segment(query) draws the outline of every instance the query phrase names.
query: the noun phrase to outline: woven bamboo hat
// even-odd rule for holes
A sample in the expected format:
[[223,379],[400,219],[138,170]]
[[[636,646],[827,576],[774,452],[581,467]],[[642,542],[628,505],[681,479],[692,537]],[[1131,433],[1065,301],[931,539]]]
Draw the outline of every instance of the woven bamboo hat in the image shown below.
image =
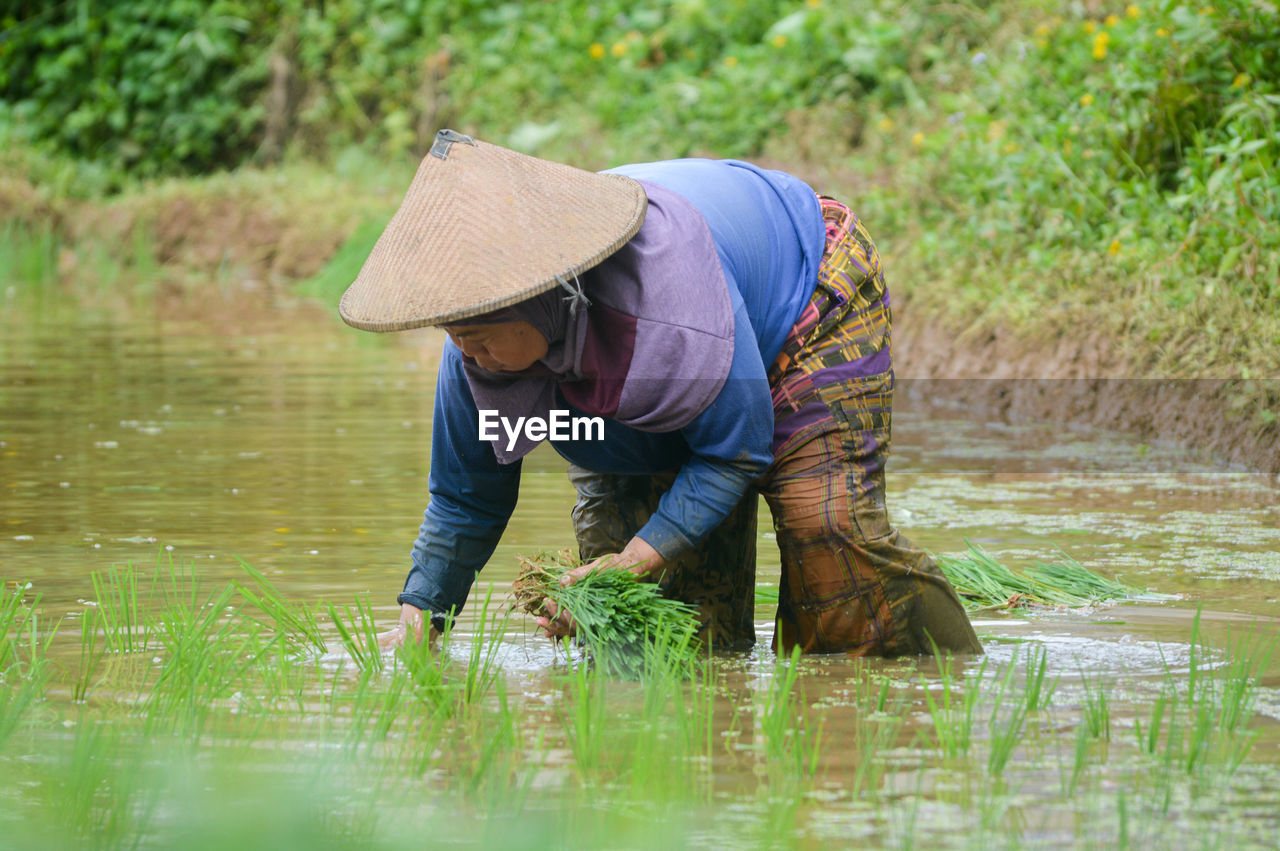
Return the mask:
[[509,306],[553,288],[601,262],[636,234],[646,214],[646,195],[638,181],[616,174],[598,174],[529,156],[443,129],[419,168],[402,203],[338,306],[343,321],[356,328],[380,332],[451,323]]

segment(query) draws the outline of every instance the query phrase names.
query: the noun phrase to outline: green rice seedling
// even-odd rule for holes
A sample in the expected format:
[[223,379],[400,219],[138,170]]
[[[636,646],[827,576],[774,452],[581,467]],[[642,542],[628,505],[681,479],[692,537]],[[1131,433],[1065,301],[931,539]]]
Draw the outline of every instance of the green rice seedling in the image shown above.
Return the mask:
[[1155,756],[1162,731],[1166,713],[1169,708],[1176,705],[1176,697],[1165,688],[1150,707],[1150,713],[1145,729],[1141,718],[1135,718],[1134,725],[1135,737],[1139,749],[1145,753]]
[[48,680],[47,665],[41,664],[20,677],[9,675],[0,676],[0,748],[1,750],[22,724],[27,715],[45,696]]
[[30,620],[32,607],[25,604],[23,590],[16,585],[0,579],[0,674],[18,661],[17,642],[24,623]]
[[357,668],[364,670],[381,670],[384,663],[382,652],[378,643],[376,621],[367,593],[358,597],[354,611],[350,606],[344,607],[350,626],[345,622],[336,607],[331,603],[327,604],[327,610],[345,649]]
[[855,691],[849,714],[853,722],[852,734],[843,734],[841,738],[857,756],[853,761],[853,774],[841,777],[842,786],[856,799],[878,788],[886,769],[886,764],[877,756],[895,745],[907,714],[905,697],[899,695],[890,701],[890,678],[870,672],[863,658],[857,660],[859,671],[854,685]]
[[988,774],[998,777],[1002,775],[1022,737],[1024,725],[1032,701],[1024,695],[1022,699],[1014,701],[1006,713],[1001,712],[1012,686],[1017,667],[1017,654],[1001,675],[997,674],[998,685],[995,694],[988,726],[989,730]]
[[397,720],[401,718],[410,678],[405,670],[395,672],[389,677],[384,677],[379,670],[361,669],[353,691],[344,695],[341,702],[349,706],[342,713],[342,747],[351,756],[357,756],[364,747],[369,757],[376,757],[369,750],[386,739]]
[[1044,602],[1036,594],[1036,585],[1024,576],[1018,575],[990,556],[981,548],[966,540],[970,552],[968,556],[960,558],[941,556],[937,557],[938,564],[966,605],[972,609],[1011,608],[1033,602]]
[[765,755],[771,767],[780,766],[788,773],[800,777],[812,777],[816,772],[820,755],[821,725],[814,730],[805,716],[803,700],[795,688],[799,672],[801,652],[797,645],[788,657],[778,653],[769,687],[765,694],[760,714],[761,729],[763,733]]
[[236,587],[241,596],[251,605],[268,616],[282,636],[292,645],[299,645],[324,654],[328,649],[314,611],[311,607],[289,601],[266,576],[243,560],[237,557],[238,562],[251,579],[251,584],[237,582]]
[[438,652],[427,640],[419,641],[408,640],[395,650],[397,662],[405,671],[412,686],[412,696],[434,716],[449,716],[453,714],[458,703],[466,701],[457,695],[458,685],[446,677],[445,665],[449,656],[442,650]]
[[[465,743],[457,771],[462,781],[461,787],[469,795],[474,795],[487,788],[508,789],[510,785],[508,781],[514,775],[519,777],[519,738],[516,715],[511,710],[506,693],[500,690],[493,710],[469,718],[460,739]],[[524,782],[531,782],[532,777],[524,776]]]
[[1030,712],[1041,711],[1048,708],[1060,678],[1056,677],[1046,685],[1046,678],[1048,651],[1043,645],[1036,645],[1029,651],[1024,684],[1025,709]]
[[497,612],[490,612],[493,589],[491,584],[487,590],[471,639],[469,659],[462,696],[467,703],[475,703],[487,696],[500,675],[500,668],[496,663],[497,655],[509,622],[510,609],[501,615]]
[[670,659],[679,659],[686,679],[693,675],[699,656],[696,609],[684,603],[665,598],[656,584],[639,581],[630,571],[612,569],[595,571],[571,585],[561,585],[559,579],[566,572],[580,564],[566,549],[555,555],[548,554],[522,559],[520,573],[513,587],[513,605],[528,613],[543,616],[547,614],[543,601],[550,600],[560,609],[568,611],[574,619],[577,637],[595,663],[613,675],[628,678],[645,676],[646,647],[659,639],[669,645]]
[[201,735],[217,701],[229,698],[248,671],[257,665],[263,643],[256,626],[244,632],[235,630],[232,622],[225,622],[213,632],[194,630],[175,644],[161,665],[158,676],[143,699],[147,710],[147,731],[152,732],[172,730],[181,734]]
[[49,645],[48,639],[42,645],[37,635],[37,617],[33,614],[23,623],[27,630],[28,658],[23,660],[15,653],[15,661],[0,673],[0,748],[1,750],[22,724],[28,713],[44,700],[46,689],[49,684],[49,663],[43,656]]
[[640,715],[632,720],[628,734],[632,743],[626,765],[630,800],[638,802],[641,812],[637,815],[669,817],[672,802],[698,800],[709,802],[712,789],[709,782],[712,752],[715,741],[715,670],[709,655],[704,657],[692,679],[687,682],[682,658],[668,659],[670,644],[660,637],[646,646],[645,676],[639,686],[642,702]]
[[1092,738],[1101,738],[1110,742],[1111,730],[1111,721],[1109,699],[1105,684],[1101,679],[1091,680],[1082,668],[1081,679],[1084,692],[1083,719],[1085,726]]
[[1073,760],[1066,784],[1065,793],[1067,797],[1074,796],[1087,767],[1091,738],[1087,724],[1078,724],[1076,730],[1073,752]]
[[755,606],[771,606],[775,607],[779,604],[780,594],[778,586],[757,583],[754,590],[755,600]]
[[[1266,670],[1277,640],[1255,638],[1252,630],[1231,646],[1224,661],[1213,662],[1214,651],[1202,629],[1201,612],[1198,608],[1192,623],[1185,699],[1174,703],[1171,712],[1171,732],[1166,747],[1166,759],[1179,763],[1186,773],[1196,775],[1209,768],[1228,776],[1235,771],[1248,755],[1258,734],[1244,729],[1254,712],[1261,674]],[[1172,694],[1178,683],[1166,661],[1167,690]],[[1176,738],[1171,733],[1180,708],[1186,718]]]
[[94,572],[91,576],[105,646],[109,651],[119,653],[144,653],[148,651],[153,637],[150,622],[145,618],[144,604],[150,601],[140,596],[138,573],[131,562],[123,566],[115,566],[105,571]]
[[0,633],[0,658],[5,661],[0,667],[0,748],[15,733],[28,713],[44,698],[49,677],[47,650],[57,631],[56,625],[42,641],[39,630],[38,595],[29,606],[23,602],[18,590],[8,591],[0,584]]
[[1061,561],[1052,563],[1039,562],[1022,572],[1017,572],[1000,563],[980,547],[966,540],[970,554],[959,558],[939,556],[936,561],[970,611],[1035,607],[1082,607],[1108,601],[1129,600],[1153,601],[1172,598],[1167,595],[1159,595],[1099,576],[1064,554]]
[[1047,588],[1053,588],[1064,594],[1085,602],[1067,604],[1073,606],[1086,605],[1117,600],[1157,602],[1175,599],[1176,595],[1162,594],[1138,588],[1114,579],[1109,579],[1092,572],[1064,553],[1059,553],[1059,561],[1046,563],[1037,561],[1023,572],[1028,578]]
[[561,713],[562,723],[569,746],[573,754],[580,781],[585,785],[601,765],[603,749],[609,720],[606,703],[607,687],[607,676],[603,668],[586,665],[577,665],[569,672],[567,700],[568,708]]
[[81,615],[81,639],[79,665],[76,679],[73,685],[73,700],[79,704],[87,699],[90,683],[98,669],[105,649],[98,644],[97,616],[95,608],[86,608]]
[[145,691],[143,701],[148,710],[147,723],[149,731],[172,729],[199,734],[216,702],[228,698],[251,670],[259,668],[277,639],[264,637],[262,624],[240,615],[240,607],[231,605],[237,596],[235,586],[229,583],[205,593],[191,564],[175,566],[172,562],[158,571],[152,597],[159,609],[145,618],[147,629],[164,650],[155,681]]
[[961,757],[967,754],[971,745],[974,716],[982,690],[983,677],[987,662],[984,656],[976,673],[964,687],[960,688],[953,670],[954,661],[952,655],[941,653],[931,641],[939,671],[939,677],[942,689],[941,699],[936,698],[928,683],[924,683],[926,705],[929,709],[937,746],[945,757]]
[[[148,781],[149,763],[156,757],[158,748],[150,740],[119,724],[100,723],[83,711],[73,724],[71,737],[44,739],[45,758],[33,778],[39,789],[40,810],[54,815],[46,821],[44,842],[31,847],[76,847],[113,848],[140,845],[155,811],[157,797],[161,791]],[[51,834],[63,840],[47,845]]]

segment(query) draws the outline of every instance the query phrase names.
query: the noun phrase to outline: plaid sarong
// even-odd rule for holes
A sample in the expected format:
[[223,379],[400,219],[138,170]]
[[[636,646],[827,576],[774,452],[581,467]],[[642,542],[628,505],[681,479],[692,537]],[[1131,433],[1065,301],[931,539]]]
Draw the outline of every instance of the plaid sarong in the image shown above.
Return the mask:
[[[833,199],[821,197],[828,237],[816,289],[769,371],[775,419],[774,461],[740,505],[702,546],[668,566],[661,584],[669,595],[700,605],[708,637],[720,648],[752,642],[756,492],[769,502],[783,564],[774,648],[887,656],[930,653],[930,639],[942,650],[978,653],[982,650],[956,594],[931,558],[890,525],[884,498],[884,464],[889,450],[893,387],[889,298],[878,252],[866,230],[849,208]],[[671,478],[606,476],[571,467],[570,477],[580,493],[573,519],[583,559],[618,551],[654,511]]]

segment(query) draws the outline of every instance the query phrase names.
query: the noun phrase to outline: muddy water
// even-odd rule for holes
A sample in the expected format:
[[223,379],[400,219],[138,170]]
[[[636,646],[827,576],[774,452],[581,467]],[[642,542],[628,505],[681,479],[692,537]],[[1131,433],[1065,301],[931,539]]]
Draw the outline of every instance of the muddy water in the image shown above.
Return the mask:
[[[238,577],[237,557],[253,563],[293,597],[347,603],[366,592],[389,626],[425,501],[434,367],[441,340],[433,331],[380,338],[345,329],[330,314],[306,309],[221,323],[89,321],[11,311],[0,321],[0,578],[31,584],[51,615],[76,617],[92,594],[90,572],[126,562],[148,565],[160,558],[191,560],[201,575],[218,580]],[[1190,620],[1198,607],[1210,636],[1220,645],[1255,621],[1274,634],[1280,611],[1280,484],[1268,477],[1227,467],[1176,446],[1145,446],[1120,435],[1042,424],[1018,426],[986,422],[961,409],[934,409],[906,385],[899,397],[888,501],[896,523],[935,554],[961,554],[967,538],[1010,562],[1051,558],[1061,550],[1093,570],[1180,597],[1170,602],[1055,614],[982,616],[975,621],[993,664],[1007,661],[1025,640],[1045,647],[1066,699],[1082,700],[1082,676],[1101,677],[1118,688],[1117,701],[1158,692],[1164,676],[1190,670]],[[558,456],[543,447],[526,460],[520,507],[483,578],[502,588],[512,579],[516,554],[568,545],[572,494]],[[547,642],[521,634],[505,642],[501,661],[512,688],[538,695],[556,658]],[[1262,732],[1251,759],[1264,765],[1280,764],[1280,681],[1272,664],[1259,703]],[[723,662],[730,680],[746,690],[772,666],[770,611],[759,609],[759,649]],[[806,696],[815,705],[840,706],[846,660],[809,660]],[[767,518],[761,515],[760,581],[777,581],[778,561]],[[905,680],[917,676],[914,664],[894,663],[883,670]]]

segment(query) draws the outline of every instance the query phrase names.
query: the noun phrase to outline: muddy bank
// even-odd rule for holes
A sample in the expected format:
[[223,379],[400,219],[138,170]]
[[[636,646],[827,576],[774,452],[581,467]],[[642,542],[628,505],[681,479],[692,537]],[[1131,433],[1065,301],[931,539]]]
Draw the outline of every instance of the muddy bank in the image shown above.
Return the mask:
[[[142,242],[147,246],[146,282],[154,294],[156,313],[165,318],[200,317],[231,332],[249,315],[266,316],[298,302],[291,285],[315,275],[330,261],[362,220],[394,208],[394,180],[382,188],[346,183],[326,175],[291,180],[284,173],[252,172],[198,182],[172,182],[146,188],[130,196],[104,201],[51,201],[25,180],[0,178],[0,221],[53,231],[59,238],[58,277],[68,293],[76,294],[76,281],[94,277],[85,264],[97,261],[77,250],[90,243],[109,246],[126,266]],[[1202,460],[1208,457],[1280,474],[1280,457],[1275,424],[1261,425],[1254,414],[1247,381],[1144,378],[1150,373],[1133,362],[1134,354],[1100,332],[1033,338],[1014,329],[957,329],[943,317],[912,304],[909,295],[895,305],[894,349],[898,375],[917,396],[964,406],[989,418],[1018,422],[1045,421],[1096,426],[1130,433],[1147,442],[1173,441],[1188,447]],[[819,185],[842,185],[853,178],[845,173],[808,174]]]
[[1013,423],[1048,422],[1094,426],[1129,433],[1146,442],[1174,442],[1187,447],[1201,460],[1217,460],[1280,475],[1280,450],[1273,427],[1262,427],[1249,415],[1247,382],[1217,379],[1145,377],[1142,370],[1117,353],[1117,346],[1100,334],[1034,340],[1010,330],[965,330],[952,327],[946,320],[914,309],[909,303],[896,310],[894,320],[895,372],[911,394],[932,401],[960,405],[985,417]]

